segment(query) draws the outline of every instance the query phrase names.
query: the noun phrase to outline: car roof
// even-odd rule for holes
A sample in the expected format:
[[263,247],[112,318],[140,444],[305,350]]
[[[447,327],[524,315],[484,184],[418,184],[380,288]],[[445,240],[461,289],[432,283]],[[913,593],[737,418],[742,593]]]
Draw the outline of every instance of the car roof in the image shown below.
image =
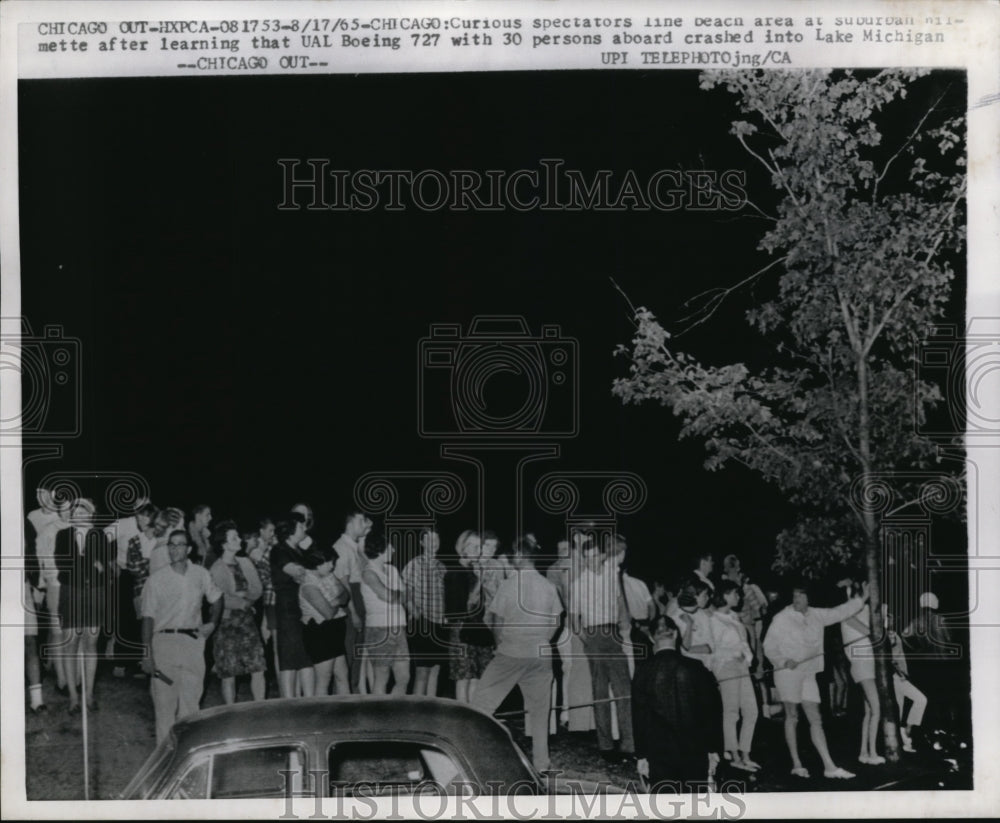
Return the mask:
[[493,771],[530,773],[512,742],[509,732],[489,715],[455,700],[414,696],[345,695],[278,699],[241,703],[204,710],[178,721],[171,730],[178,753],[229,740],[260,740],[301,736],[335,736],[339,733],[357,739],[386,739],[395,734],[431,736],[447,740],[468,759],[473,768]]

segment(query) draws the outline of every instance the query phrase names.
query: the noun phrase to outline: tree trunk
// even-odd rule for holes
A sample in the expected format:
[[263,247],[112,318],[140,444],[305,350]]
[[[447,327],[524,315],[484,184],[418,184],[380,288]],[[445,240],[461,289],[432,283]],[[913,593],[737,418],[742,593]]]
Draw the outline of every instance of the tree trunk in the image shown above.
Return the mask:
[[[882,613],[881,584],[881,547],[878,535],[878,524],[873,512],[865,511],[863,516],[865,529],[866,563],[869,590],[870,632],[875,659],[876,688],[880,705],[880,713],[884,742],[884,755],[889,763],[897,763],[900,759],[898,728],[896,720],[897,714],[891,672],[891,648],[885,628]],[[867,476],[872,473],[873,463],[871,454],[870,425],[868,402],[868,373],[866,359],[863,355],[858,358],[857,372],[859,389],[859,449],[863,471]]]

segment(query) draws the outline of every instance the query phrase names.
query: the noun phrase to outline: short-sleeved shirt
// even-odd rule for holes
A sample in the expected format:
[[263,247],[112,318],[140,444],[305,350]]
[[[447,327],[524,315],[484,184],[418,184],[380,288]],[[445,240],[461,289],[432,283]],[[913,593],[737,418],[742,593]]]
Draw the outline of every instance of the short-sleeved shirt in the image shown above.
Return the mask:
[[587,628],[618,623],[619,616],[618,611],[619,585],[617,571],[613,563],[606,562],[601,567],[600,572],[596,573],[591,568],[585,568],[571,585],[570,603],[573,611],[581,616],[582,625]]
[[343,584],[360,584],[365,564],[361,549],[357,543],[346,534],[342,534],[340,538],[332,545],[338,557],[334,573]]
[[152,618],[154,632],[170,629],[197,629],[201,624],[201,612],[203,599],[214,604],[223,594],[213,581],[208,570],[189,561],[183,574],[175,571],[172,566],[168,566],[150,575],[142,591],[141,613],[144,618]]
[[504,620],[499,632],[499,643],[496,653],[515,658],[537,658],[540,654],[540,649],[550,642],[560,622],[560,615],[564,611],[557,587],[534,569],[520,569],[504,580],[486,610]]
[[421,554],[409,562],[403,570],[402,579],[408,599],[413,605],[413,613],[410,617],[421,617],[435,623],[442,623],[444,619],[444,584],[445,566],[437,557]]

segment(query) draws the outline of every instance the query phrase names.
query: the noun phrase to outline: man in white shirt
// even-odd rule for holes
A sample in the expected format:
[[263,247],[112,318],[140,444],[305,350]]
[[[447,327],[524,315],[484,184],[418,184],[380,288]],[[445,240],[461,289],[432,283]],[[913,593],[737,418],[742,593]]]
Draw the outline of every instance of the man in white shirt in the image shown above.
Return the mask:
[[364,553],[364,540],[372,528],[372,521],[363,512],[353,511],[345,519],[344,532],[332,546],[338,555],[333,575],[351,592],[350,601],[346,610],[338,610],[336,617],[349,613],[351,619],[347,622],[345,642],[347,662],[349,667],[352,692],[358,693],[361,686],[362,653],[358,647],[363,639],[365,616],[364,603],[361,588],[361,576],[367,562]]
[[824,764],[824,775],[829,778],[848,779],[856,775],[836,766],[830,756],[820,714],[820,697],[815,675],[824,670],[823,637],[825,627],[842,621],[862,610],[869,592],[865,584],[862,597],[855,597],[834,608],[814,608],[809,606],[809,594],[803,585],[792,589],[792,604],[776,614],[764,639],[764,652],[773,665],[775,685],[785,709],[784,733],[793,764],[792,775],[799,777],[810,777],[799,757],[797,735],[798,711],[800,704],[809,722],[811,739]]
[[[619,579],[617,566],[610,552],[595,543],[584,546],[584,568],[572,587],[571,604],[576,613],[574,619],[580,630],[593,684],[594,713],[599,747],[603,758],[610,761],[633,755],[634,749],[630,700],[631,686],[627,658],[622,646]],[[612,732],[609,686],[614,692],[620,737],[620,750],[615,753]]]
[[[166,736],[174,722],[198,710],[203,690],[205,670],[205,642],[218,624],[223,610],[222,593],[213,581],[207,569],[188,560],[190,548],[187,530],[178,529],[169,534],[167,545],[171,564],[151,574],[142,591],[142,632],[146,655],[142,663],[144,671],[151,675],[151,691],[154,707],[157,743]],[[212,605],[210,622],[202,624],[201,619],[203,599]]]
[[472,701],[473,706],[491,715],[515,685],[521,689],[532,739],[532,757],[535,768],[541,773],[550,767],[548,741],[551,700],[552,670],[551,643],[561,626],[562,604],[556,587],[536,570],[535,563],[540,547],[532,534],[528,534],[515,541],[513,559],[516,572],[501,583],[495,596],[486,607],[486,619],[497,639],[496,653],[483,673]]

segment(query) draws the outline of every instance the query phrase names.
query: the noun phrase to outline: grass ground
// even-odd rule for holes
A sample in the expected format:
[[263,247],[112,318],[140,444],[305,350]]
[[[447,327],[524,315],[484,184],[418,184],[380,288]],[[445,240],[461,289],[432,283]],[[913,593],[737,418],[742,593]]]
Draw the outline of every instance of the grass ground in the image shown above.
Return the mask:
[[[971,747],[950,734],[930,739],[921,752],[905,755],[900,765],[866,766],[857,763],[855,741],[859,720],[853,711],[847,719],[826,724],[834,761],[858,775],[853,781],[838,781],[823,779],[820,763],[808,744],[806,728],[800,728],[805,765],[814,776],[808,779],[791,778],[780,719],[759,719],[755,738],[754,759],[765,766],[756,776],[721,767],[717,779],[742,781],[747,792],[922,789],[971,789]],[[154,747],[153,713],[146,680],[115,678],[102,669],[96,691],[99,709],[88,716],[90,799],[115,799]],[[27,712],[25,750],[28,800],[79,800],[84,798],[82,716],[68,714],[66,698],[56,694],[52,680],[46,679],[45,689],[49,712],[39,715]],[[637,779],[632,763],[606,763],[599,758],[594,732],[559,732],[550,741],[553,768],[561,771],[565,777],[602,781],[621,787]],[[202,705],[206,708],[223,703],[217,679],[211,677]],[[516,719],[510,725],[513,735],[525,751],[530,751],[530,743]],[[241,683],[239,700],[250,699],[248,683]]]

